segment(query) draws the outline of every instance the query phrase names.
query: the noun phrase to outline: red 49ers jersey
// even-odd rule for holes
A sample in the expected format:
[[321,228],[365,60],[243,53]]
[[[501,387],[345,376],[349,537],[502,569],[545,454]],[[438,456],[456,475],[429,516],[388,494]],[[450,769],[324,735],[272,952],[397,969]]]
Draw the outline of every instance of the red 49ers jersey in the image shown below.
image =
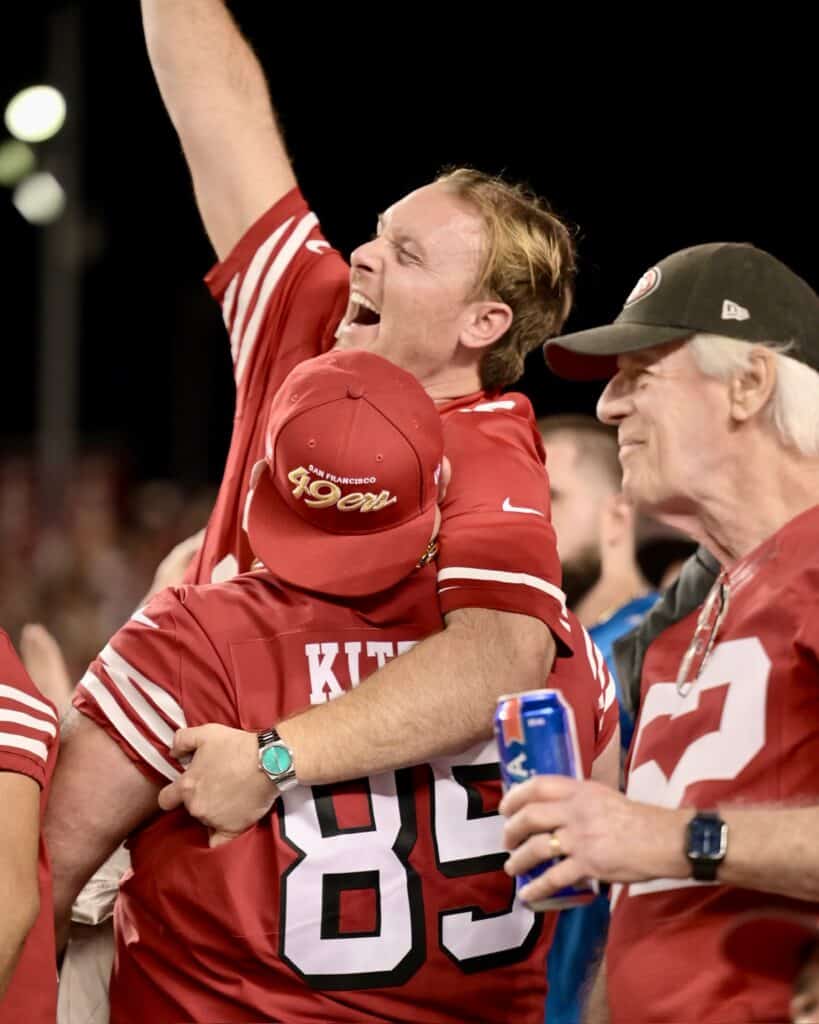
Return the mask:
[[[0,771],[20,773],[34,779],[41,788],[40,819],[42,823],[59,743],[57,714],[54,706],[41,695],[26,672],[5,632],[0,629]],[[39,864],[40,912],[27,938],[5,996],[0,999],[0,1023],[53,1024],[56,1014],[57,981],[51,879],[47,852],[41,836],[39,844]]]
[[[231,341],[237,396],[233,434],[224,477],[201,551],[185,578],[191,582],[218,582],[250,569],[254,558],[241,520],[253,466],[263,455],[263,436],[270,402],[284,378],[297,363],[331,349],[348,298],[349,266],[322,236],[316,217],[309,209],[296,189],[260,218],[206,279],[220,305]],[[446,449],[454,474],[445,503],[438,563],[441,607],[445,614],[461,607],[483,607],[527,614],[545,621],[564,649],[573,649],[575,640],[567,626],[554,534],[550,522],[549,488],[543,465],[542,447],[529,399],[518,393],[488,395],[481,392],[441,405]]]
[[[231,843],[209,850],[206,830],[182,811],[156,817],[130,839],[133,872],[123,882],[117,912],[118,954],[111,988],[112,1024],[132,1024],[135,1005],[145,1020],[340,1022],[412,1020],[432,1024],[518,1020],[541,1024],[545,991],[544,958],[553,925],[513,901],[513,882],[504,874],[498,764],[494,742],[425,765],[334,786],[299,787],[284,794],[273,814]],[[165,591],[132,618],[102,651],[78,687],[75,704],[108,732],[142,771],[159,785],[177,777],[182,767],[168,753],[175,728],[212,721],[258,730],[301,708],[332,699],[442,625],[435,600],[435,570],[430,566],[393,591],[349,605],[280,585],[266,572],[248,574],[222,584]],[[586,772],[617,726],[617,708],[602,659],[587,639],[572,660],[578,663],[565,690],[575,710]]]
[[[819,604],[819,558],[816,553],[819,513],[818,506],[792,520],[732,568],[727,577],[728,605],[712,652],[688,695],[681,696],[675,683],[680,662],[695,630],[696,612],[666,630],[649,647],[643,667],[641,707],[630,755],[627,794],[634,799],[670,807],[712,808],[732,803],[749,805],[817,803],[819,796],[819,640],[816,627]],[[670,1022],[782,1021],[788,1019],[789,984],[741,973],[720,956],[721,933],[738,912],[763,904],[805,909],[800,902],[723,885],[676,880],[659,880],[624,887],[616,896],[606,961],[613,1024],[634,1024],[639,1021]]]

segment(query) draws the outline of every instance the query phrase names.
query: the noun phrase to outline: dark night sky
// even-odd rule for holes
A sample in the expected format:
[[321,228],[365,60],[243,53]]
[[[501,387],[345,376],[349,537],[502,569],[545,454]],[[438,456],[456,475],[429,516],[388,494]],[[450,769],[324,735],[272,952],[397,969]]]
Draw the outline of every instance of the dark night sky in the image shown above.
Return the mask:
[[[431,15],[408,17],[407,8],[381,9],[327,20],[310,4],[277,25],[270,12],[281,5],[247,1],[233,5],[264,62],[300,181],[334,243],[346,253],[372,231],[376,212],[450,163],[467,163],[527,180],[579,228],[580,268],[577,303],[569,327],[576,329],[612,318],[642,271],[676,248],[711,240],[744,240],[770,250],[818,285],[814,86],[794,42],[801,30],[790,25],[786,51],[774,29],[752,49],[730,26],[687,26],[700,36],[687,47],[667,12],[656,45],[609,46],[604,59],[590,48],[591,23],[569,29],[527,22],[522,31],[482,21],[471,31],[442,28]],[[144,50],[136,0],[81,4],[85,106],[76,128],[82,145],[81,209],[87,223],[78,417],[84,444],[114,443],[139,475],[174,475],[193,483],[219,476],[231,415],[230,371],[221,321],[201,282],[211,256],[197,218],[183,161],[152,80]],[[0,416],[0,446],[29,445],[36,423],[35,367],[41,292],[38,273],[43,231],[24,223],[0,189],[0,217],[5,287],[4,403]],[[0,106],[20,87],[45,77],[46,10],[66,5],[42,3],[14,16],[15,32],[4,27],[0,41]],[[591,409],[596,389],[551,381],[535,353],[523,381],[539,412]],[[56,146],[46,143],[38,153],[45,167],[60,163]]]

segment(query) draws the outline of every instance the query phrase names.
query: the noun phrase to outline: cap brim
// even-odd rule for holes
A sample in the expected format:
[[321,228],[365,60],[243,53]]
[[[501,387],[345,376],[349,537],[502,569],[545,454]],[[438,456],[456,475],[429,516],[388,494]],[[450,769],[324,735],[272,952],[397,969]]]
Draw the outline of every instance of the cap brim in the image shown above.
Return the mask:
[[545,342],[544,355],[548,366],[557,375],[563,378],[580,381],[610,378],[617,372],[617,355],[636,351],[684,337],[692,331],[679,328],[635,323],[616,323],[609,325],[559,337]]
[[378,593],[395,585],[410,574],[425,551],[433,531],[435,519],[435,503],[408,523],[378,532],[338,535],[319,530],[296,514],[278,492],[269,470],[265,469],[258,480],[248,509],[247,530],[252,551],[272,573],[286,582],[302,588],[334,596],[355,597]]
[[745,971],[792,982],[803,963],[806,945],[819,939],[819,922],[817,918],[794,912],[769,910],[765,911],[752,911],[741,915],[725,931],[723,938],[723,953],[735,965]]

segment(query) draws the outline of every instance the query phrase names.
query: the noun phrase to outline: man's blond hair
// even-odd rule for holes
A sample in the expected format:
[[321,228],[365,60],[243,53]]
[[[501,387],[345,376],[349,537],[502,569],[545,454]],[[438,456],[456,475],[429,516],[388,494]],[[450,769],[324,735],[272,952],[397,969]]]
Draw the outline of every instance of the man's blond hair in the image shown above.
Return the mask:
[[476,288],[476,296],[489,296],[507,304],[513,312],[513,321],[507,332],[485,352],[481,364],[481,383],[486,391],[495,391],[512,385],[523,373],[525,356],[548,338],[558,334],[570,311],[573,298],[575,267],[575,249],[571,231],[543,200],[525,188],[468,168],[459,168],[442,173],[436,181],[478,210],[484,222],[486,242]]

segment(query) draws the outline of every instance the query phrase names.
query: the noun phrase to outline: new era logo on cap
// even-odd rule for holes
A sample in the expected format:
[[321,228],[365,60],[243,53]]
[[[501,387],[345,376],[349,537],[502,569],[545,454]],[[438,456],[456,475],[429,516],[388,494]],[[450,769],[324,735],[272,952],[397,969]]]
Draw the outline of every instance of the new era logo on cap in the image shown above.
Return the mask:
[[726,320],[731,320],[742,321],[750,319],[750,313],[746,308],[730,300],[725,299],[722,305],[721,319]]

